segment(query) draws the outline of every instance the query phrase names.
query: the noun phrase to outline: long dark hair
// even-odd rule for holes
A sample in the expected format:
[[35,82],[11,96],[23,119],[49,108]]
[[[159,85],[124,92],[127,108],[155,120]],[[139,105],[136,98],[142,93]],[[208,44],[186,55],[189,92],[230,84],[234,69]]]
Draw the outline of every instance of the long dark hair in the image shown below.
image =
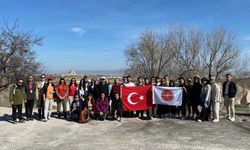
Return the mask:
[[[174,80],[170,80],[169,83],[169,87],[175,87],[175,83]],[[173,84],[173,86],[170,85]]]
[[85,84],[84,86],[85,82],[84,84],[84,79],[81,79],[79,83],[78,89],[79,88],[80,90],[83,86],[84,89]]
[[73,80],[75,80],[75,84],[74,82],[75,86],[77,86],[76,79],[75,78],[71,78],[71,80],[69,85],[70,87],[73,83]]
[[64,85],[67,85],[65,79],[64,78],[60,78],[59,83],[60,86],[62,83],[61,81],[63,80],[64,81]]

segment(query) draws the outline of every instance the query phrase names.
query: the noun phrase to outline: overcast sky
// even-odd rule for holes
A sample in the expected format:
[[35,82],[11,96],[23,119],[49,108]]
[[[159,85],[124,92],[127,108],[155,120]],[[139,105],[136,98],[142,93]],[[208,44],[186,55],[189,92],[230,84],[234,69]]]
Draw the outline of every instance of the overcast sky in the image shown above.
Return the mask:
[[126,67],[125,59],[123,55],[123,50],[138,37],[139,33],[147,29],[151,29],[157,31],[165,31],[170,25],[181,25],[185,27],[195,26],[206,30],[210,30],[216,27],[223,26],[233,31],[237,36],[239,40],[239,45],[243,50],[243,55],[250,55],[250,1],[248,0],[190,0],[1,0],[0,9],[0,17],[7,19],[11,22],[19,17],[19,22],[23,28],[35,31],[36,34],[45,37],[42,47],[37,48],[38,52],[38,60],[44,62],[46,67],[50,72],[54,71],[83,70],[114,70]]

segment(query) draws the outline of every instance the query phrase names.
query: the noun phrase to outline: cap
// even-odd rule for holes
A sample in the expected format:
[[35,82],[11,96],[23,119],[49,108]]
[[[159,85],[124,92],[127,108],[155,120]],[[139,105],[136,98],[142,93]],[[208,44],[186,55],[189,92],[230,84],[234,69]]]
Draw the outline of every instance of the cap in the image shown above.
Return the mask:
[[50,76],[49,75],[48,80],[53,80],[53,78],[54,77]]
[[106,77],[104,76],[101,77],[102,80],[106,80]]

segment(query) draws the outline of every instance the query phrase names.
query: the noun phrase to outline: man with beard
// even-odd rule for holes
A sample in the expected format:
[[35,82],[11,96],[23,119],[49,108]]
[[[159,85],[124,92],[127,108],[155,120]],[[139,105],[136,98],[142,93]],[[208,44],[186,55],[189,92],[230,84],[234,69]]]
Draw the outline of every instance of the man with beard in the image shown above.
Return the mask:
[[27,100],[25,104],[26,118],[27,121],[32,120],[33,120],[33,115],[32,117],[33,112],[34,102],[36,98],[36,85],[33,80],[33,76],[31,75],[29,75],[28,78],[28,80],[26,84],[25,85],[25,91]]

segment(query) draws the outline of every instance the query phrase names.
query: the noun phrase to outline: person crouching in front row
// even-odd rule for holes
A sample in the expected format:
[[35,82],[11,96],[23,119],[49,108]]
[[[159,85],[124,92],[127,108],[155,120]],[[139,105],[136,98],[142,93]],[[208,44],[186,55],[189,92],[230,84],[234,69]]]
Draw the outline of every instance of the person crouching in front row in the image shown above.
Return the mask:
[[101,98],[98,98],[96,102],[96,106],[97,116],[99,119],[100,120],[102,121],[105,120],[109,107],[109,105],[108,98],[104,95],[106,94],[102,92],[101,94]]
[[75,95],[74,98],[73,103],[72,101],[70,109],[71,111],[71,117],[72,121],[74,121],[79,122],[80,118],[80,114],[82,110],[83,106],[83,104],[82,100],[79,99],[79,95]]
[[122,102],[120,97],[119,94],[115,94],[115,98],[116,99],[112,100],[111,108],[112,107],[111,113],[112,115],[112,120],[117,120],[118,116],[120,119],[119,121],[121,121],[122,111]]
[[97,115],[96,108],[96,103],[94,99],[92,94],[90,93],[89,92],[86,103],[88,110],[88,120],[95,119],[96,119],[96,113]]

